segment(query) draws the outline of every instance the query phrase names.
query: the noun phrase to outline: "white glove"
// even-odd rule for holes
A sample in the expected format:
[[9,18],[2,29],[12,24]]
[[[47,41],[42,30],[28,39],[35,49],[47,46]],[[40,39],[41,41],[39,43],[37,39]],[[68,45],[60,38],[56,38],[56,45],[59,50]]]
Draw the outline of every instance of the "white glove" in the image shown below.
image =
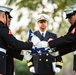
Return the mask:
[[31,43],[32,41],[34,46],[40,42],[40,39],[35,35],[34,34],[31,40]]
[[48,42],[44,41],[40,41],[36,46],[35,44],[35,47],[40,48],[47,48],[48,46]]
[[12,74],[15,75],[15,72]]
[[50,38],[48,41],[48,42],[54,39]]
[[56,67],[56,62],[54,62],[52,63],[53,69],[53,70],[55,73],[59,73],[60,72],[60,68],[58,67]]
[[35,73],[35,69],[34,66],[32,66],[29,68],[30,72]]
[[74,55],[76,55],[76,49],[74,52]]
[[24,59],[28,61],[30,61],[32,57],[32,56],[29,51],[25,51],[24,54]]

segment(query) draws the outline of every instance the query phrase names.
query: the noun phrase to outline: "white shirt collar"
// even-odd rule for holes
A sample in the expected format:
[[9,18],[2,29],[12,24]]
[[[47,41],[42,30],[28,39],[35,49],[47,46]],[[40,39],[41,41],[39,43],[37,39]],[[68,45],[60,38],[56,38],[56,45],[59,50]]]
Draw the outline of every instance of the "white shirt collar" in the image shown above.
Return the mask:
[[46,30],[43,32],[39,30],[40,34],[44,33],[43,37],[44,36],[45,38],[46,32],[48,30]]

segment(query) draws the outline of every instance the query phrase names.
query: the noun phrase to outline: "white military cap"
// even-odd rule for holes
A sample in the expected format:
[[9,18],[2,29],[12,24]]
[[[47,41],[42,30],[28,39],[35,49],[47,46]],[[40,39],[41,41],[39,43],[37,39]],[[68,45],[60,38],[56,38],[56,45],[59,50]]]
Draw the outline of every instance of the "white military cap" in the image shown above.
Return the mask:
[[37,21],[44,20],[48,21],[49,20],[49,16],[45,14],[39,14],[37,17]]
[[74,5],[70,7],[72,8],[75,13],[76,11],[76,5]]
[[13,9],[8,7],[2,6],[0,6],[0,10],[4,12],[9,12]]
[[66,13],[66,18],[70,18],[73,14],[74,16],[74,12],[72,8],[68,8],[70,9],[66,9],[64,12]]

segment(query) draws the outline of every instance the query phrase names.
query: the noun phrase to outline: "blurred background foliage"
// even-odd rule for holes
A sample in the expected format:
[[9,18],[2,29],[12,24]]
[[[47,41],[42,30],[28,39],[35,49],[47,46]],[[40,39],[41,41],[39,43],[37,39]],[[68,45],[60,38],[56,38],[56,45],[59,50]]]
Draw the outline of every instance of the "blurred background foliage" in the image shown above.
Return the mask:
[[[27,20],[25,20],[24,26],[20,26],[20,27],[16,29],[14,34],[16,37],[19,36],[21,40],[27,40],[27,36],[26,38],[29,29],[36,30],[35,27],[35,23],[36,21],[34,17],[32,17],[36,15],[34,14],[44,13],[49,15],[50,19],[49,18],[49,23],[48,27],[49,31],[55,32],[58,36],[61,36],[66,34],[68,29],[70,25],[69,24],[65,18],[65,14],[64,11],[67,7],[68,8],[76,3],[76,0],[6,0],[5,6],[6,5],[11,6],[9,7],[15,6],[16,10],[17,11],[19,15],[17,17],[17,22],[23,21],[21,20],[24,15],[25,15],[26,18],[27,16]],[[69,53],[69,54],[63,56],[63,63],[64,61],[63,67],[60,73],[56,74],[59,75],[74,75],[73,70],[72,72],[73,62],[73,53]],[[23,60],[25,61],[20,61],[16,59],[15,63],[16,75],[31,75],[31,74],[28,69],[27,65],[27,61]],[[24,12],[28,12],[28,15],[23,14],[23,12],[26,13]],[[27,23],[26,27],[25,24],[25,23]]]

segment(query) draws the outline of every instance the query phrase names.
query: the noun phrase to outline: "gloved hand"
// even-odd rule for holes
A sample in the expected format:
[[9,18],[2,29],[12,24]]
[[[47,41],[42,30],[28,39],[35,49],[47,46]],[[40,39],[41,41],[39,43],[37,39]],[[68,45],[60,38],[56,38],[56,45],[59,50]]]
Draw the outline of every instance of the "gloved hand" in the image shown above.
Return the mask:
[[76,49],[74,52],[74,55],[76,55]]
[[32,54],[31,56],[30,51],[24,51],[24,58],[25,60],[30,61],[32,58]]
[[30,72],[35,73],[35,69],[34,66],[32,66],[29,68]]
[[49,38],[48,42],[54,39],[50,38]]
[[56,67],[56,62],[54,62],[52,63],[53,69],[53,70],[55,73],[59,73],[60,72],[60,68],[58,67]]
[[44,41],[41,41],[35,45],[35,47],[40,48],[47,48],[48,46],[48,42]]

